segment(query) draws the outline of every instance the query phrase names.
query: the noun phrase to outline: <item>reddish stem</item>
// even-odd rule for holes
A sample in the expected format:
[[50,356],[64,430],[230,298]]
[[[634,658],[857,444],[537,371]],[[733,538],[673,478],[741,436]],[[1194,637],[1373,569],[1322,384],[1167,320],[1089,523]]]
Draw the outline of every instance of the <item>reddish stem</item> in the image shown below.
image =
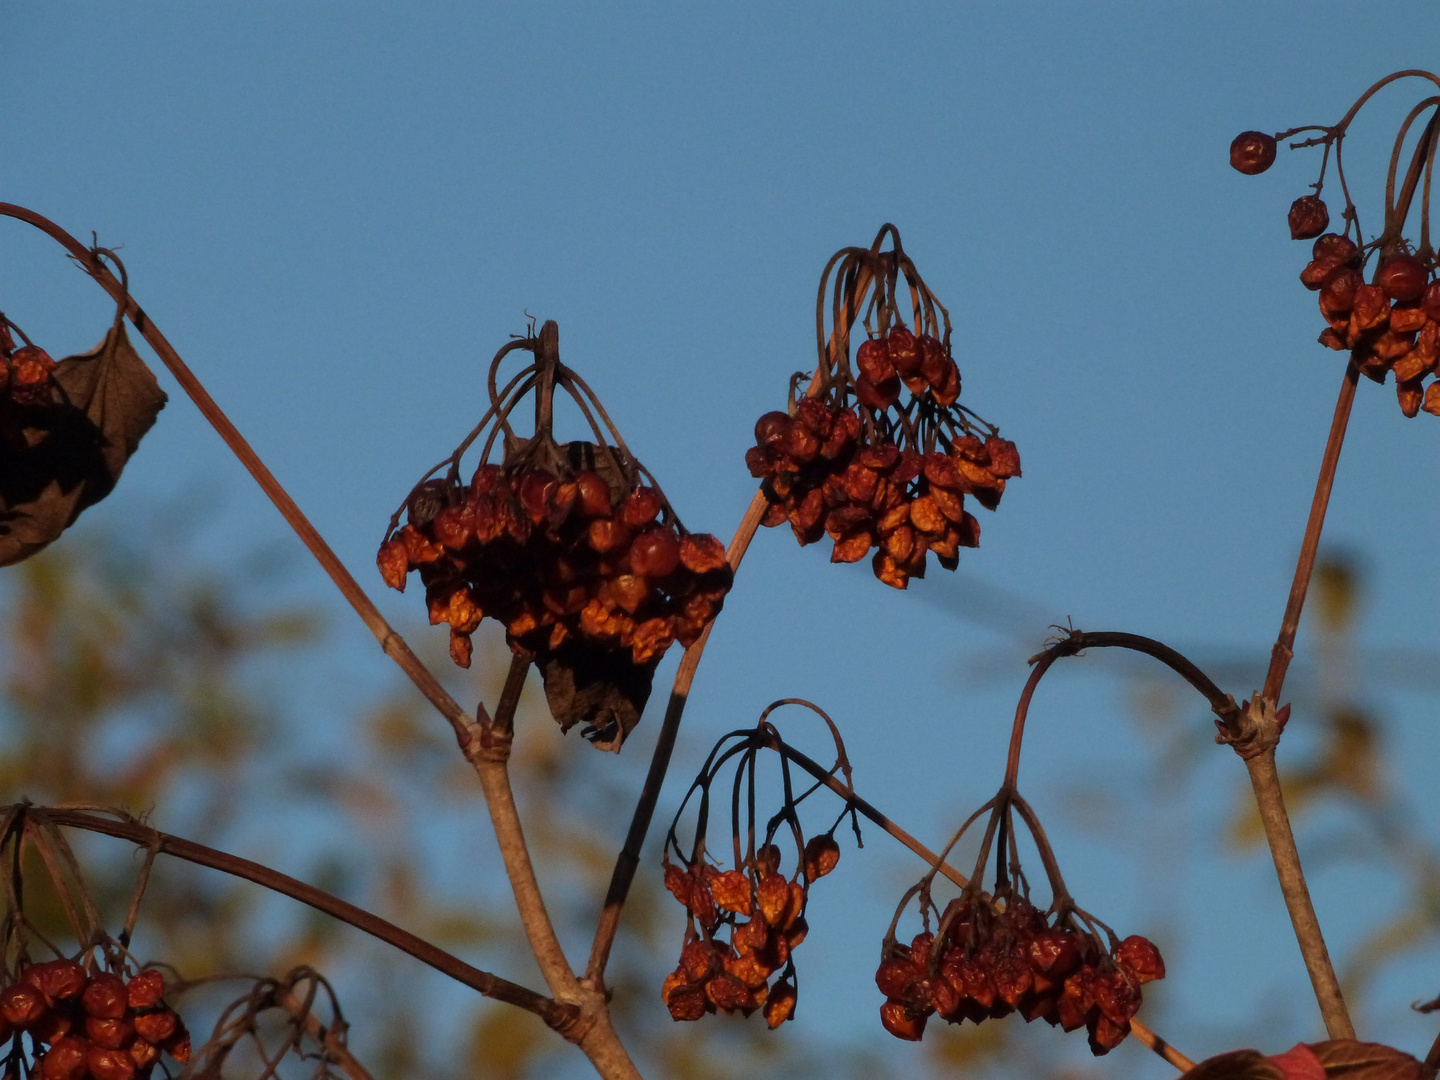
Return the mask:
[[[124,308],[125,313],[208,421],[264,491],[299,538],[317,560],[387,653],[449,722],[462,746],[468,744],[470,718],[464,709],[448,694],[397,632],[393,630],[336,555],[158,329],[103,262],[66,231],[40,214],[16,205],[0,202],[0,214],[31,224],[61,244],[90,275]],[[483,705],[479,707],[480,720],[489,723]]]
[[1292,585],[1264,686],[1263,697],[1274,706],[1278,704],[1288,667],[1293,655],[1293,647],[1314,564],[1335,475],[1358,382],[1359,370],[1352,361],[1347,367],[1335,408]]

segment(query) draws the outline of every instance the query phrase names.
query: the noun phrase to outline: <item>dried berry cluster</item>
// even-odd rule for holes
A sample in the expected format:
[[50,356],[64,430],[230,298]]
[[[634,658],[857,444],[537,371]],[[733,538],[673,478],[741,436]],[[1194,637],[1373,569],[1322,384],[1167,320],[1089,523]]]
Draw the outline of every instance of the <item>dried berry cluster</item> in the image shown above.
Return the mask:
[[[504,625],[511,650],[540,669],[551,714],[564,730],[583,720],[583,734],[599,749],[617,750],[642,714],[660,658],[676,640],[687,648],[698,640],[720,610],[733,578],[724,548],[713,535],[688,533],[650,474],[634,459],[590,388],[558,359],[558,326],[550,320],[537,335],[515,339],[500,350],[489,368],[490,410],[450,457],[443,478],[421,480],[401,508],[409,517],[402,529],[396,511],[376,558],[385,583],[402,592],[409,572],[420,571],[431,624],[449,624],[451,658],[462,667],[470,666],[473,633],[487,616]],[[596,441],[556,442],[552,431],[555,389],[567,392],[589,424]],[[536,360],[498,390],[496,373],[504,357],[517,349],[533,352]],[[518,437],[510,421],[518,404],[534,398],[535,430],[530,438]],[[480,463],[467,486],[460,481],[461,457],[483,435]],[[500,464],[487,463],[498,441],[504,448]]]
[[[808,927],[804,915],[809,885],[835,867],[840,850],[831,835],[813,837],[804,848],[804,865],[792,880],[779,873],[781,854],[775,844],[764,846],[747,869],[721,871],[704,862],[683,869],[665,860],[665,886],[688,911],[689,926],[677,969],[665,978],[661,995],[674,1020],[695,1020],[716,1010],[748,1016],[760,1008],[771,1030],[792,1017],[797,998],[792,953],[806,935]],[[771,986],[770,979],[783,969],[782,977]],[[728,929],[728,942],[716,936]]]
[[[1384,210],[1384,231],[1373,241],[1362,244],[1358,214],[1347,187],[1343,162],[1343,139],[1351,121],[1374,92],[1388,83],[1420,72],[1401,72],[1380,81],[1368,90],[1336,126],[1303,126],[1275,136],[1255,131],[1242,132],[1230,145],[1231,165],[1248,176],[1266,172],[1276,159],[1277,140],[1308,132],[1319,133],[1295,146],[1325,146],[1320,178],[1313,186],[1314,193],[1295,199],[1287,217],[1292,239],[1315,240],[1311,260],[1299,277],[1308,289],[1318,292],[1319,308],[1328,326],[1319,336],[1320,344],[1348,353],[1357,369],[1379,384],[1393,371],[1399,405],[1404,416],[1413,417],[1421,410],[1440,416],[1440,381],[1425,381],[1440,371],[1440,281],[1435,280],[1437,258],[1430,243],[1428,207],[1433,170],[1432,135],[1424,134],[1414,148],[1408,173],[1398,187],[1396,181],[1410,126],[1428,109],[1437,109],[1433,96],[1416,107],[1398,131],[1391,155]],[[1332,156],[1345,198],[1343,234],[1327,232],[1331,214],[1319,194]],[[1419,244],[1413,244],[1402,234],[1416,192],[1423,192]],[[1377,267],[1369,283],[1365,279],[1366,263],[1375,255]]]
[[1086,1027],[1092,1052],[1101,1056],[1124,1040],[1141,1002],[1140,984],[1164,977],[1164,964],[1156,947],[1144,937],[1132,936],[1104,951],[1095,935],[1075,928],[1067,918],[1048,923],[1046,915],[1019,897],[1001,905],[979,893],[943,923],[940,938],[929,932],[916,936],[909,946],[889,941],[875,979],[887,999],[881,1007],[882,1025],[896,1037],[919,1041],[931,1013],[955,1024],[967,1019],[977,1023],[1018,1012],[1028,1021],[1039,1019],[1068,1031]]
[[127,981],[112,973],[90,974],[76,961],[59,959],[25,966],[17,982],[0,991],[0,1042],[21,1031],[31,1037],[38,1053],[28,1075],[44,1080],[129,1080],[149,1077],[162,1051],[181,1063],[190,1060],[190,1038],[180,1017],[163,1002],[164,982],[160,972],[145,969]]
[[[1008,479],[1021,475],[1018,451],[997,430],[960,404],[961,378],[950,348],[950,318],[903,251],[897,230],[886,224],[870,249],[845,248],[828,263],[820,284],[817,312],[818,368],[808,394],[796,402],[793,382],[789,409],[761,416],[745,461],[770,504],[762,523],[772,527],[788,521],[801,546],[831,536],[833,562],[857,562],[874,549],[871,568],[882,582],[903,590],[912,577],[924,577],[928,553],[933,551],[943,568],[956,569],[959,548],[978,546],[980,523],[963,508],[966,493],[987,509],[996,509]],[[825,300],[833,271],[831,334],[825,333]],[[860,324],[867,332],[850,357],[851,332]],[[893,243],[890,252],[879,249],[887,234]]]
[[430,623],[450,625],[452,659],[463,667],[470,664],[472,634],[486,615],[505,626],[510,643],[532,651],[557,649],[574,634],[597,646],[626,649],[637,666],[657,660],[675,640],[689,647],[719,611],[733,578],[722,545],[713,535],[684,533],[654,486],[611,484],[596,471],[580,469],[567,475],[523,464],[513,467],[481,464],[467,487],[429,480],[408,499],[408,523],[383,544],[376,559],[386,584],[402,591],[409,571],[418,570],[425,586]]
[[40,347],[29,343],[16,347],[12,332],[13,325],[0,314],[0,400],[7,401],[20,408],[36,408],[51,404],[54,397],[53,373],[57,363]]
[[1422,410],[1440,416],[1440,381],[1423,382],[1440,368],[1440,281],[1433,280],[1435,267],[1408,253],[1399,254],[1381,263],[1371,284],[1364,281],[1362,251],[1350,238],[1329,232],[1315,240],[1312,260],[1299,275],[1304,286],[1319,293],[1319,308],[1328,325],[1318,341],[1336,350],[1350,350],[1358,369],[1377,383],[1384,383],[1387,373],[1394,373],[1400,410],[1409,418]]
[[[756,445],[745,456],[752,475],[765,480],[764,490],[771,503],[763,522],[771,527],[787,520],[802,546],[828,535],[833,542],[831,562],[857,562],[875,549],[871,564],[878,580],[903,589],[911,577],[924,577],[927,553],[933,552],[942,567],[953,570],[958,565],[958,548],[978,546],[981,525],[963,506],[966,493],[987,509],[996,508],[1009,478],[1020,475],[1019,457],[1014,444],[993,434],[984,440],[971,433],[956,435],[946,447],[925,453],[903,449],[887,438],[863,441],[862,410],[846,407],[834,409],[811,397],[798,403],[795,417],[777,411],[762,415],[755,428]],[[908,330],[893,330],[889,336],[912,338]]]

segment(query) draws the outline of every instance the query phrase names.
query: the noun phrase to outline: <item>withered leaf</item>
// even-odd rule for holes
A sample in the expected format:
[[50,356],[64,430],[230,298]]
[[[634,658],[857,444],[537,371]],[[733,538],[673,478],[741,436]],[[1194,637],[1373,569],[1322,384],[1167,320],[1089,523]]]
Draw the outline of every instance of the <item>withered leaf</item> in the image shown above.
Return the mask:
[[555,650],[541,649],[535,658],[542,676],[547,702],[553,717],[565,732],[577,722],[583,722],[582,735],[598,749],[618,752],[625,738],[638,722],[651,692],[654,672],[660,659],[658,655],[646,665],[635,665],[629,648],[609,649],[569,637]]
[[56,386],[53,404],[37,409],[0,411],[0,566],[11,565],[33,555],[58,537],[86,509],[109,494],[144,434],[149,430],[167,399],[154,376],[128,341],[123,322],[117,321],[100,344],[90,351],[59,361],[53,375]]
[[1327,1080],[1422,1080],[1424,1069],[1422,1063],[1410,1055],[1382,1044],[1360,1042],[1355,1040],[1339,1039],[1308,1045],[1324,1067]]
[[1285,1080],[1283,1070],[1258,1051],[1250,1049],[1242,1049],[1225,1053],[1206,1059],[1184,1074],[1185,1080]]

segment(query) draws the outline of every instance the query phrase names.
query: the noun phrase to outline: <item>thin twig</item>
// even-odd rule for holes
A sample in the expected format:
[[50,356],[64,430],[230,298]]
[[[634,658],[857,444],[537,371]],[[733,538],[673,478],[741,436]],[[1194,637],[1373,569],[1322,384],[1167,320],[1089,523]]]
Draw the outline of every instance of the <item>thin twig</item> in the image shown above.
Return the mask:
[[1278,704],[1288,667],[1293,655],[1293,647],[1316,556],[1321,533],[1359,377],[1358,367],[1352,362],[1347,367],[1335,408],[1292,585],[1264,686],[1263,697],[1273,704]]
[[104,834],[156,849],[160,852],[242,878],[300,901],[389,944],[483,994],[533,1012],[553,1028],[563,1032],[577,1014],[573,1007],[547,999],[524,987],[470,965],[426,941],[365,910],[324,891],[255,862],[126,821],[103,818],[72,810],[30,808],[30,814],[40,812],[53,824]]
[[1182,1072],[1186,1072],[1195,1067],[1195,1062],[1182,1053],[1139,1021],[1132,1017],[1129,1023],[1131,1032],[1146,1046]]
[[397,632],[393,630],[336,555],[151,320],[98,257],[58,225],[39,214],[13,204],[0,202],[0,216],[12,217],[36,227],[64,246],[81,266],[115,299],[135,326],[219,435],[249,472],[390,656],[424,695],[451,724],[462,746],[469,737],[469,716],[444,689]]
[[277,986],[273,995],[276,1004],[283,1009],[304,1026],[306,1034],[321,1044],[328,1058],[354,1080],[373,1080],[372,1074],[354,1057],[343,1039],[320,1021],[309,1008],[294,995],[293,989]]

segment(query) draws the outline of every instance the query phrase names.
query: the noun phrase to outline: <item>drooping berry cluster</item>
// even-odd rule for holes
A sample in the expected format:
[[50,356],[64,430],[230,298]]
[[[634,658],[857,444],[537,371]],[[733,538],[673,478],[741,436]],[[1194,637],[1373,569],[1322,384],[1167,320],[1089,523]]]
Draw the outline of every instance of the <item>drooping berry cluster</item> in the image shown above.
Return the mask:
[[51,404],[54,399],[53,373],[57,364],[42,348],[31,343],[21,334],[24,344],[17,347],[11,330],[19,330],[0,313],[0,400],[5,400],[22,409],[36,408]]
[[886,999],[880,1010],[883,1027],[900,1039],[919,1040],[932,1013],[951,1023],[981,1022],[1018,1012],[1027,1022],[1039,1019],[1068,1032],[1085,1026],[1093,1054],[1104,1055],[1129,1035],[1129,1022],[1141,1006],[1141,984],[1164,977],[1164,965],[1158,950],[1146,937],[1131,936],[1104,949],[1094,933],[1077,928],[1070,914],[1053,922],[1024,899],[1012,896],[1002,903],[978,891],[958,899],[942,924],[940,936],[927,932],[916,936],[908,946],[888,940],[875,980]]
[[[665,980],[660,994],[674,1020],[698,1020],[702,1015],[719,1011],[749,1016],[759,1008],[772,1030],[792,1017],[797,998],[792,953],[809,931],[804,915],[809,885],[835,867],[840,851],[832,836],[814,836],[805,847],[803,865],[790,880],[780,873],[781,853],[777,845],[766,845],[745,869],[722,871],[704,862],[683,868],[664,861],[665,886],[688,911],[689,925],[677,968]],[[771,986],[771,978],[783,969],[782,977]]]
[[1384,383],[1387,373],[1394,373],[1398,401],[1403,415],[1413,417],[1421,410],[1440,416],[1440,381],[1423,382],[1440,368],[1440,282],[1434,279],[1435,268],[1433,258],[1428,266],[1413,254],[1402,253],[1380,264],[1372,283],[1364,282],[1362,250],[1349,238],[1329,232],[1315,240],[1312,260],[1299,276],[1307,288],[1318,291],[1320,312],[1329,325],[1319,336],[1320,343],[1337,350],[1349,350],[1359,370],[1377,383]]
[[[1275,162],[1277,141],[1308,132],[1318,133],[1295,146],[1324,146],[1325,153],[1314,191],[1295,200],[1287,216],[1292,239],[1314,241],[1311,260],[1299,276],[1306,288],[1318,292],[1320,312],[1328,325],[1319,336],[1320,344],[1348,353],[1357,369],[1379,384],[1393,371],[1400,410],[1410,418],[1422,410],[1440,416],[1440,381],[1425,382],[1440,371],[1440,281],[1436,280],[1437,258],[1430,242],[1428,209],[1421,211],[1419,244],[1407,240],[1404,231],[1415,193],[1422,193],[1422,205],[1428,208],[1433,172],[1432,131],[1440,110],[1433,89],[1440,79],[1425,72],[1405,71],[1386,77],[1367,90],[1336,126],[1306,126],[1273,135],[1249,130],[1236,137],[1230,149],[1232,166],[1248,176],[1264,172]],[[1390,161],[1381,235],[1363,244],[1358,212],[1350,198],[1343,163],[1344,136],[1351,122],[1373,94],[1388,83],[1414,76],[1425,78],[1427,98],[1412,109],[1396,135]],[[1328,232],[1330,213],[1320,194],[1332,153],[1345,201],[1343,233]],[[1396,184],[1409,131],[1428,111],[1431,117],[1412,153],[1407,174]],[[1374,257],[1375,271],[1369,283],[1365,279],[1366,265]]]
[[[996,509],[1008,478],[1020,476],[1019,452],[992,426],[958,403],[962,381],[950,348],[950,319],[903,252],[897,230],[887,224],[870,249],[848,248],[835,255],[821,279],[817,316],[819,366],[809,393],[796,401],[793,387],[788,411],[767,412],[755,425],[755,442],[745,459],[770,504],[762,523],[772,527],[788,521],[802,547],[830,535],[833,562],[856,562],[871,552],[874,575],[895,588],[905,588],[912,577],[924,577],[927,554],[933,551],[943,568],[956,568],[959,548],[978,546],[980,523],[963,508],[966,493],[987,509]],[[824,303],[832,269],[835,276],[831,335],[825,336]],[[850,358],[851,330],[862,322],[868,334]],[[907,317],[896,298],[901,278],[913,302]],[[885,235],[892,237],[892,251],[879,250]]]
[[832,410],[811,397],[798,403],[795,417],[777,411],[763,415],[756,425],[756,446],[746,452],[751,475],[764,479],[771,504],[762,523],[772,526],[788,521],[802,546],[828,535],[833,542],[831,562],[857,562],[872,551],[873,572],[881,582],[904,589],[911,577],[924,577],[927,553],[934,553],[942,568],[956,569],[959,548],[979,546],[980,522],[964,508],[965,494],[992,511],[998,504],[1008,478],[1020,475],[1019,457],[1014,444],[993,434],[983,440],[971,433],[953,437],[946,449],[920,453],[883,440],[861,446],[862,423],[858,409]]
[[589,469],[550,469],[521,461],[508,466],[480,465],[467,487],[429,480],[408,499],[408,523],[382,545],[377,560],[386,584],[403,591],[407,574],[417,569],[425,586],[430,623],[450,625],[452,658],[463,667],[470,664],[472,634],[487,615],[504,625],[511,644],[532,650],[556,650],[573,634],[601,647],[627,649],[635,665],[648,665],[677,640],[685,647],[695,642],[721,607],[732,578],[723,547],[714,536],[684,532],[655,487],[639,484],[622,488]]
[[[829,774],[842,773],[847,783],[854,782],[839,730],[822,709],[799,699],[784,699],[766,707],[755,727],[732,732],[721,738],[686,795],[667,834],[663,867],[665,886],[687,911],[687,924],[678,966],[665,980],[660,994],[675,1021],[693,1020],[718,1011],[748,1016],[760,1009],[772,1031],[794,1015],[798,994],[794,953],[809,931],[805,915],[812,885],[836,868],[841,853],[833,833],[847,814],[856,822],[854,807],[848,804],[828,830],[805,838],[799,813],[800,803],[822,788],[818,783],[796,793],[792,769],[792,751],[769,718],[776,709],[790,704],[807,707],[824,721],[834,741],[836,760]],[[712,788],[728,765],[735,767],[730,805],[730,844],[734,869],[720,870],[706,857]],[[778,810],[767,818],[757,816],[757,766],[762,750],[777,753],[782,796]],[[691,799],[695,799],[695,830],[689,844],[682,844],[676,831]],[[793,841],[795,869],[786,876],[776,838],[783,832]]]
[[[376,558],[384,582],[402,592],[410,571],[420,572],[431,624],[449,624],[451,659],[468,668],[472,652],[471,636],[487,616],[504,626],[511,649],[539,663],[554,717],[566,728],[581,718],[587,722],[586,736],[603,748],[616,750],[643,708],[654,667],[672,643],[694,644],[719,612],[733,577],[723,546],[713,535],[688,533],[649,473],[632,456],[585,382],[558,361],[558,329],[549,321],[538,336],[515,340],[498,353],[490,371],[490,412],[452,455],[444,477],[423,480],[406,499],[404,527],[395,514]],[[557,443],[552,434],[552,398],[557,385],[569,393],[589,421],[597,441]],[[537,360],[497,392],[495,372],[505,356],[516,348],[534,352]],[[535,433],[528,440],[514,434],[510,413],[533,391],[536,405]],[[485,433],[481,462],[467,484],[461,484],[459,466],[467,447]],[[503,441],[503,461],[486,463],[496,441]]]
[[177,1014],[163,1002],[164,980],[159,972],[145,969],[127,980],[114,973],[89,973],[76,961],[59,959],[24,966],[17,981],[0,992],[0,1042],[8,1041],[13,1034],[23,1033],[31,1037],[36,1053],[28,1074],[41,1080],[142,1080],[150,1076],[163,1051],[182,1064],[190,1059],[191,1046],[187,1030]]

